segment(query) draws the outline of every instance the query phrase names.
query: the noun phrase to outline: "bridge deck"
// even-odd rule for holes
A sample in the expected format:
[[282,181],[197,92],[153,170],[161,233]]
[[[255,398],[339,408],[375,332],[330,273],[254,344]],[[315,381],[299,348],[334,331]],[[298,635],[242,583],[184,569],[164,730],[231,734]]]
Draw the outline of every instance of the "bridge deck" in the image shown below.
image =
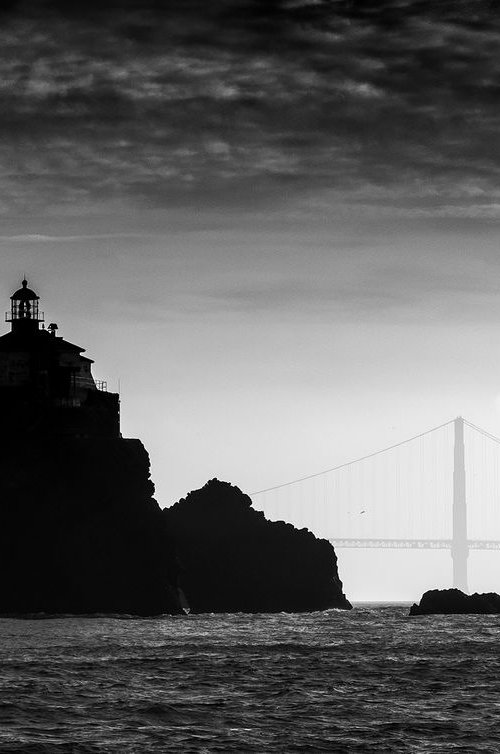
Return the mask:
[[[408,539],[346,538],[334,538],[329,540],[335,547],[342,548],[371,548],[390,549],[451,549],[452,543],[452,539]],[[468,540],[468,548],[476,550],[500,550],[500,540]]]

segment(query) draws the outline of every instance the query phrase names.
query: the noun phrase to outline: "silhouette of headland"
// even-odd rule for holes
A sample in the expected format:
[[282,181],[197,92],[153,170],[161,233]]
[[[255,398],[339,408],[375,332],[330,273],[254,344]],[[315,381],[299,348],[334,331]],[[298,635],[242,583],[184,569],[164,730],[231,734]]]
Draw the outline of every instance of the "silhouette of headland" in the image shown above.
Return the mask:
[[163,513],[155,499],[148,454],[139,439],[123,439],[120,432],[119,397],[92,376],[92,360],[83,355],[84,349],[60,337],[55,322],[45,328],[44,316],[39,310],[39,298],[26,281],[11,297],[11,306],[6,318],[12,329],[0,338],[0,614],[67,614],[123,613],[140,615],[177,614],[190,608],[196,612],[234,611],[315,610],[331,607],[349,607],[338,578],[334,548],[304,530],[297,532],[290,524],[266,522],[263,515],[251,509],[250,499],[230,484],[212,481]]
[[424,593],[419,604],[412,604],[409,615],[414,616],[436,614],[500,614],[500,595],[496,593],[476,593],[468,595],[458,589],[446,589],[442,590],[434,589]]
[[298,530],[288,523],[267,521],[262,512],[252,509],[252,500],[237,487],[213,478],[202,488],[192,492],[173,506],[162,511],[169,529],[176,543],[180,566],[179,580],[191,611],[196,613],[213,612],[298,612],[351,607],[343,592],[337,569],[337,560],[333,546],[328,541],[319,539],[306,529]]
[[160,509],[153,497],[154,487],[149,479],[149,456],[139,440],[120,437],[119,394],[108,392],[104,383],[95,382],[91,370],[92,360],[83,355],[85,349],[58,336],[58,326],[53,322],[45,329],[44,316],[39,310],[39,298],[24,279],[21,288],[11,296],[11,308],[6,317],[12,328],[0,340],[0,613],[85,613],[108,612],[147,614],[180,611],[175,585],[176,568]]

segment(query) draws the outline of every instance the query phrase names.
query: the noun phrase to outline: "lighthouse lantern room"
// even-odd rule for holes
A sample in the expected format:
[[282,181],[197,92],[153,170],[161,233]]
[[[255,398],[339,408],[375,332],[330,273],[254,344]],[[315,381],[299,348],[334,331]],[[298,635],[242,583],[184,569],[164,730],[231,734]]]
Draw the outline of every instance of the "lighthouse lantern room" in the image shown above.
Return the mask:
[[44,314],[39,312],[39,296],[32,290],[29,287],[25,277],[22,282],[22,287],[16,291],[11,297],[11,312],[6,314],[6,321],[12,323],[12,332],[18,332],[25,330],[38,330],[40,322],[44,321]]

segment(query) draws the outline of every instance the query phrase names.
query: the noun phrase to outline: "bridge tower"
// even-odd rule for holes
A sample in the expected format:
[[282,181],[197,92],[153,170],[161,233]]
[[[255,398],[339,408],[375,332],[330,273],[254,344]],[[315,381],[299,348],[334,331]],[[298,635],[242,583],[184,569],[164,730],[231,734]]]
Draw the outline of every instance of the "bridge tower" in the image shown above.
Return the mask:
[[467,568],[468,550],[467,525],[466,492],[465,459],[464,432],[464,417],[457,417],[454,421],[454,460],[453,483],[453,523],[451,552],[453,563],[453,586],[468,594],[468,579]]

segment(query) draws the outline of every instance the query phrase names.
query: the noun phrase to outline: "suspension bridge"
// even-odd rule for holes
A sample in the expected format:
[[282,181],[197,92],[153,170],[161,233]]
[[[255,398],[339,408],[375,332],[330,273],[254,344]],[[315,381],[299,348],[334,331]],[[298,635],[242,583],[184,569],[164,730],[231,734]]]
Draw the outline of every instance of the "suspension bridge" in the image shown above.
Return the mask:
[[285,520],[300,528],[306,527],[338,548],[445,549],[451,552],[453,568],[453,586],[468,592],[468,558],[470,550],[500,550],[500,439],[460,416],[400,442],[325,470],[252,493],[255,507],[262,510],[270,520]]

